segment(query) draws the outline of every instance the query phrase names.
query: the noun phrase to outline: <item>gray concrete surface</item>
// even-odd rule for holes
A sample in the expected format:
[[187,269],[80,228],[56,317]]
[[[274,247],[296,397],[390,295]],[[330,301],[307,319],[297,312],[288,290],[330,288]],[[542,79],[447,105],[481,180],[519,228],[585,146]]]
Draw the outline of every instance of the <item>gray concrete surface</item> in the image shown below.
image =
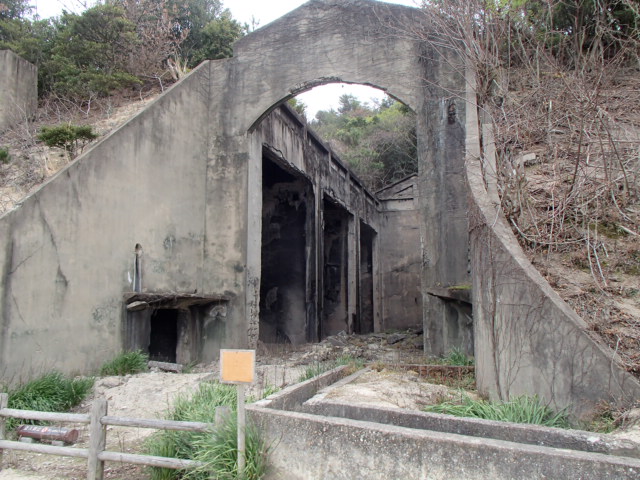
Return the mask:
[[0,50],[0,133],[7,128],[31,118],[35,113],[37,106],[37,67],[23,59],[9,50]]
[[490,439],[386,425],[356,420],[323,417],[314,415],[248,406],[247,413],[251,421],[258,426],[272,446],[270,460],[272,468],[266,479],[317,480],[401,479],[405,480],[479,480],[560,479],[569,480],[636,479],[640,474],[640,460],[629,458],[529,445]]
[[249,420],[259,427],[271,447],[270,458],[271,469],[266,478],[271,479],[316,480],[325,479],[451,479],[455,480],[518,479],[634,479],[640,474],[639,445],[630,441],[588,432],[555,429],[536,426],[463,418],[399,409],[390,409],[357,404],[357,399],[348,403],[331,399],[331,391],[357,379],[361,371],[345,377],[342,367],[294,386],[247,407]]
[[382,329],[422,327],[422,298],[421,279],[422,263],[420,239],[420,213],[417,187],[417,175],[413,175],[403,180],[395,183],[376,193],[381,202],[381,216],[382,228],[380,232],[380,248],[383,253],[380,260],[380,272],[383,298]]
[[344,418],[437,432],[441,432],[534,445],[634,458],[640,458],[640,444],[632,441],[609,435],[577,430],[565,430],[534,425],[518,424],[414,411],[399,409],[391,409],[345,402],[325,398],[304,402],[296,411],[327,417]]

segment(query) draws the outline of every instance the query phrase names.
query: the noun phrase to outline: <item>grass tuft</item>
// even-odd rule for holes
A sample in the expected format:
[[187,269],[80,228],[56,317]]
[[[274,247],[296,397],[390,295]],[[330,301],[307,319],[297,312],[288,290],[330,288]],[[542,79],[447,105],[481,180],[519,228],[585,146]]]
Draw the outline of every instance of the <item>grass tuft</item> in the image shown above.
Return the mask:
[[471,366],[475,364],[473,358],[469,357],[461,350],[457,348],[453,348],[443,360],[444,364],[452,366]]
[[504,403],[497,403],[480,400],[475,400],[465,394],[461,403],[447,402],[426,407],[425,411],[429,412],[447,414],[462,417],[468,417],[517,423],[532,424],[560,428],[570,428],[569,419],[565,411],[555,412],[547,406],[541,403],[537,396],[521,396]]
[[[51,372],[7,392],[9,396],[8,404],[9,408],[18,409],[51,412],[65,412],[78,405],[90,392],[94,382],[93,377],[88,377],[72,379],[67,378],[58,372]],[[28,421],[13,419],[9,419],[7,423],[7,430],[13,430],[18,423],[28,423]]]
[[140,351],[135,351],[131,352],[124,352],[115,357],[114,359],[104,364],[99,373],[103,376],[122,375],[133,374],[146,371],[148,370],[148,355]]
[[[214,478],[223,480],[236,478],[237,470],[237,425],[235,415],[232,415],[222,427],[213,432],[201,433],[167,431],[159,432],[151,437],[147,444],[149,454],[169,457],[199,460],[204,463],[203,467],[189,471],[180,471],[158,468],[151,468],[151,480],[170,480],[181,478],[196,480]],[[203,383],[192,396],[182,396],[177,399],[168,418],[174,420],[214,423],[216,406],[227,406],[234,410],[237,406],[237,391],[234,386],[215,383]],[[248,424],[246,446],[246,471],[245,480],[257,480],[265,473],[267,448],[255,428]]]
[[[205,464],[185,475],[185,479],[196,480],[207,480],[213,478],[220,480],[234,480],[238,478],[237,463],[237,417],[233,413],[221,427],[215,430],[212,434],[200,436],[194,441],[195,454],[193,458]],[[256,480],[262,478],[266,472],[268,447],[253,425],[248,424],[246,430],[246,463],[243,480]]]

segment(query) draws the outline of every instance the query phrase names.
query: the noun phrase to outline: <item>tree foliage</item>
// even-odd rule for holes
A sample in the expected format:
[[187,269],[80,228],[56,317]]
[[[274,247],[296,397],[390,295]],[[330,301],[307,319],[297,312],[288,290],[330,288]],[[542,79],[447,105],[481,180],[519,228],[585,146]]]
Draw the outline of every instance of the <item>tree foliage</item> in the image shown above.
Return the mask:
[[64,148],[70,155],[72,159],[79,153],[89,141],[96,139],[98,135],[94,132],[91,126],[87,125],[78,125],[64,124],[50,127],[43,127],[38,135],[38,139],[44,142],[47,146]]
[[338,110],[319,111],[310,125],[337,150],[343,160],[347,162],[370,188],[377,189],[417,172],[417,155],[416,148],[415,115],[403,104],[387,99],[372,108],[352,95],[342,95],[339,100]]
[[31,3],[27,0],[2,0],[0,3],[0,19],[18,19],[23,17],[30,12],[34,9],[28,4]]
[[115,90],[147,83],[176,80],[187,66],[194,67],[203,60],[224,58],[232,55],[232,43],[246,32],[246,27],[234,20],[228,10],[223,8],[220,0],[106,0],[79,14],[65,12],[58,18],[42,20],[25,18],[31,9],[27,0],[0,0],[0,48],[9,48],[39,67],[39,91],[41,96],[51,94],[82,103],[88,103]]

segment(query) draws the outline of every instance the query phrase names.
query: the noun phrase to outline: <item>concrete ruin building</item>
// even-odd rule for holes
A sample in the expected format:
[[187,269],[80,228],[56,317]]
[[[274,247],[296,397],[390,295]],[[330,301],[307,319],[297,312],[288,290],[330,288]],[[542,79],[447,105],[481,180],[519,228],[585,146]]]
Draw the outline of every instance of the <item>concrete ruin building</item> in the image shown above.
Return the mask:
[[11,126],[31,118],[37,109],[37,68],[33,65],[9,50],[0,50],[0,91],[2,95],[0,102],[0,132]]
[[[256,347],[257,342],[313,342],[342,331],[360,333],[422,325],[427,353],[442,354],[454,346],[476,355],[478,389],[496,399],[526,393],[539,395],[553,404],[582,414],[602,399],[622,404],[639,397],[640,383],[611,362],[613,353],[589,339],[584,322],[561,300],[526,259],[501,216],[492,178],[490,136],[478,119],[472,75],[453,49],[438,47],[420,10],[366,0],[312,0],[284,17],[244,37],[235,46],[233,58],[205,62],[123,126],[106,137],[0,219],[2,250],[0,261],[0,352],[2,380],[16,379],[54,368],[67,372],[92,371],[124,349],[146,349],[157,358],[181,362],[214,360],[220,348]],[[283,101],[315,86],[334,82],[358,83],[380,88],[416,112],[419,173],[373,195]]]

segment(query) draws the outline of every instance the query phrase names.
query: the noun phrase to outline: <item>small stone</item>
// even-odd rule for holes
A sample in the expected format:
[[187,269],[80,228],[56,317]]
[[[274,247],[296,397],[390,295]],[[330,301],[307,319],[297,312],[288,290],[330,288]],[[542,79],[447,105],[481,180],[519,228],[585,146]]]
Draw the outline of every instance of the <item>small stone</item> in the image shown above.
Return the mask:
[[398,343],[403,340],[407,338],[409,336],[406,334],[399,333],[395,333],[390,335],[387,337],[387,344],[392,345]]

